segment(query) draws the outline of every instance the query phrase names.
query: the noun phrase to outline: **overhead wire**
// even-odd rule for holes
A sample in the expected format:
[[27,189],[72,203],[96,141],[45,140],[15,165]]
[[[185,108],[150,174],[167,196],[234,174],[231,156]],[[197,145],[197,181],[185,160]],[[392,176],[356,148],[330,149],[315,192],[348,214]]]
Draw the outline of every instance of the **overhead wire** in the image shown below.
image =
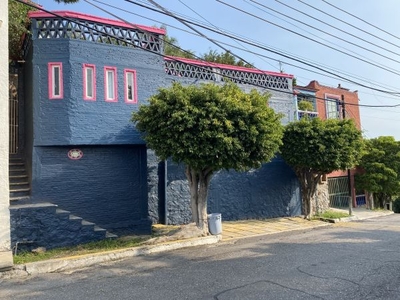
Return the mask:
[[[332,78],[338,78],[334,75],[328,75],[305,68],[273,57],[264,55],[257,52],[252,51],[247,48],[243,49],[238,47],[219,40],[213,39],[213,40],[223,44],[230,47],[250,53],[262,58],[262,57],[279,62],[281,62],[286,65],[292,66],[296,68],[304,70],[327,77]],[[344,74],[352,78],[359,79],[363,81],[366,79],[361,76],[355,75],[348,72],[345,72],[335,68],[325,65],[297,56],[294,54],[286,52],[283,50],[274,48],[275,50],[281,53],[285,53],[291,56],[310,63],[316,66],[319,66],[337,73]],[[99,0],[91,0],[94,2],[101,3],[101,4],[133,15],[159,23],[161,21],[154,19],[150,18],[119,7],[117,7]],[[176,26],[162,22],[162,24],[166,24],[168,26],[192,35],[200,37],[200,35],[198,34]],[[377,86],[384,88],[388,90],[393,89],[389,92],[395,92],[395,87],[388,87],[383,85],[382,83],[374,82],[376,87]],[[223,30],[213,25],[213,27],[227,34],[230,33],[226,30]],[[371,83],[370,79],[367,83]],[[269,48],[274,49],[273,46]],[[192,19],[190,19],[196,21],[198,20]],[[229,36],[233,40],[237,41]],[[143,0],[139,2],[144,2]],[[342,79],[346,81],[348,80]]]
[[[335,51],[343,54],[368,64],[387,71],[393,74],[400,76],[400,73],[395,71],[394,70],[369,61],[365,59],[359,57],[355,55],[350,54],[346,52],[323,43],[313,38],[309,37],[280,25],[270,21],[251,13],[225,2],[221,0],[215,0],[218,2],[234,9],[248,15],[267,23],[268,23],[284,30],[309,40],[326,47]],[[129,0],[124,0],[127,1],[132,2]]]
[[[253,46],[270,52],[281,56],[301,63],[330,74],[335,76],[345,81],[353,83],[360,86],[380,92],[395,95],[400,95],[400,93],[398,92],[389,91],[375,88],[366,85],[329,71],[314,65],[306,62],[300,59],[295,58],[291,56],[270,48],[266,46],[258,44],[258,43],[247,40],[247,41],[237,36],[233,36],[230,34],[224,34],[212,28],[190,21],[186,20],[187,22],[200,27],[219,34],[229,37],[233,37],[238,40],[246,43]],[[154,8],[136,2],[131,0],[123,0],[125,1],[148,9],[162,14],[166,14],[165,13]],[[220,0],[215,1],[221,2]]]
[[[366,40],[361,37],[351,33],[331,24],[300,10],[279,0],[274,0],[278,3],[293,10],[306,16],[316,21],[326,25],[352,37],[374,46],[382,50],[386,51],[395,55],[400,56],[399,53],[386,48]],[[400,64],[400,61],[387,56],[373,50],[367,48],[358,44],[352,42],[344,38],[339,37],[326,31],[294,18],[291,19],[313,29],[324,33],[325,34],[335,38],[359,48],[387,59]],[[272,9],[265,5],[254,0],[248,0],[259,5],[272,10]],[[284,15],[287,17],[290,17],[275,10],[274,11]],[[305,3],[299,0],[301,3]]]
[[346,14],[351,16],[356,19],[386,34],[391,36],[392,37],[397,39],[400,40],[400,38],[397,36],[367,21],[362,18],[359,17],[354,14],[351,13],[346,10],[345,10],[334,5],[325,0],[320,0],[322,1],[328,5]]
[[[41,10],[49,14],[62,19],[72,22],[76,23],[82,27],[89,28],[93,31],[101,33],[120,41],[131,44],[131,45],[135,46],[134,44],[116,36],[111,34],[102,32],[99,30],[91,27],[77,20],[62,16],[58,14],[36,6],[26,2],[23,0],[13,0],[25,5]],[[293,92],[270,88],[242,80],[242,82],[251,85],[262,88],[262,89],[267,90],[276,91],[282,93],[289,94],[293,95]],[[400,104],[394,105],[367,105],[363,104],[349,103],[345,102],[346,105],[364,107],[400,107]],[[141,49],[166,58],[179,62],[185,62],[176,57],[172,57],[161,54],[145,48],[141,48]],[[323,98],[316,97],[316,99],[322,100],[326,102],[331,100]],[[86,2],[97,7],[97,6],[87,0],[83,0]],[[124,22],[132,26],[136,26],[125,20]],[[112,13],[105,11],[108,13],[112,15]],[[230,78],[229,75],[225,77]],[[142,27],[141,30],[145,30]],[[238,79],[230,77],[232,79]],[[336,102],[335,100],[332,102]]]

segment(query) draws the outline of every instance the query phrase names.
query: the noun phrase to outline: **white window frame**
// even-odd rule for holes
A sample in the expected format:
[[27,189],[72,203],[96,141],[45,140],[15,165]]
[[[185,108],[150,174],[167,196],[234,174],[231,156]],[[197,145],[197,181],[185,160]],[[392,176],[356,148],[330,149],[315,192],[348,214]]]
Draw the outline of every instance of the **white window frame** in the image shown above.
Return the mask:
[[[105,101],[110,102],[116,102],[118,101],[117,94],[117,68],[115,67],[110,67],[106,66],[105,68],[104,66],[104,85],[105,97]],[[112,76],[111,81],[109,79],[109,75],[111,75]]]
[[[124,79],[125,99],[125,103],[130,103],[134,104],[137,103],[137,87],[136,74],[136,70],[129,69],[125,69],[124,72]],[[128,90],[131,88],[131,91]]]
[[[62,63],[60,62],[49,62],[48,65],[48,87],[49,99],[63,99],[63,72]],[[57,73],[55,72],[58,72],[58,79],[57,77]]]
[[[91,101],[95,101],[96,99],[96,69],[95,65],[91,64],[83,64],[83,99],[86,100]],[[89,75],[89,71],[93,72],[92,73],[92,77],[90,81]],[[90,84],[91,82],[91,86],[90,88]]]

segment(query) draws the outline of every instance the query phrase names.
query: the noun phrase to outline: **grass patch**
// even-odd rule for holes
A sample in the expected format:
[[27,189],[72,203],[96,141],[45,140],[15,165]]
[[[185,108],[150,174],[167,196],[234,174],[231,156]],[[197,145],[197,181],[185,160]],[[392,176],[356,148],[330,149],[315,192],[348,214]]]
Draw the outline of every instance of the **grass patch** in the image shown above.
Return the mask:
[[316,217],[330,219],[337,219],[347,217],[349,217],[349,214],[347,213],[336,211],[330,210],[328,210],[321,214],[317,214]]
[[153,228],[152,235],[142,236],[125,236],[114,239],[109,239],[73,246],[53,249],[38,253],[23,251],[17,253],[14,257],[14,264],[22,264],[50,259],[63,258],[71,256],[76,256],[119,249],[138,247],[151,238],[170,234],[172,232],[176,231],[179,226],[173,226],[155,225]]

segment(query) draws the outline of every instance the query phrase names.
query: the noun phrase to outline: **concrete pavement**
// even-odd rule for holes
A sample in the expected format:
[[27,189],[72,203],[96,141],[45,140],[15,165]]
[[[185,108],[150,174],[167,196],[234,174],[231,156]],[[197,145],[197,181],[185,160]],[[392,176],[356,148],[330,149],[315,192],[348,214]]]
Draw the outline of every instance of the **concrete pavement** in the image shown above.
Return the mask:
[[[212,244],[221,241],[226,241],[257,236],[262,235],[309,229],[327,226],[331,226],[334,224],[318,220],[307,221],[301,217],[288,217],[260,220],[250,220],[230,221],[222,222],[222,235],[211,236],[167,242],[148,246],[144,246],[85,255],[41,261],[22,265],[15,265],[12,271],[0,272],[0,279],[14,278],[44,273],[61,272],[71,271],[110,261],[118,260],[129,257],[174,250],[189,247]],[[391,211],[372,211],[361,208],[353,209],[353,216],[333,221],[336,222],[344,222],[361,220],[393,214]]]

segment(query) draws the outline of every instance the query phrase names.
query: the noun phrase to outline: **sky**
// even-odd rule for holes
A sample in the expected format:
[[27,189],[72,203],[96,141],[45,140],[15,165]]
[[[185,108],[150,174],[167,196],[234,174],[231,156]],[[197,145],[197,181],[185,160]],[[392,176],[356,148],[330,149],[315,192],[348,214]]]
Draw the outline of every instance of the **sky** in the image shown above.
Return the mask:
[[[271,0],[267,1],[259,0],[153,0],[174,15],[203,24],[231,36],[240,37],[244,42],[197,27],[203,36],[199,36],[191,29],[172,17],[152,11],[136,4],[154,7],[149,1],[137,0],[81,0],[76,4],[60,4],[53,0],[38,0],[42,7],[49,10],[69,10],[113,19],[117,16],[132,23],[151,26],[166,26],[168,35],[177,39],[181,48],[193,51],[199,56],[211,50],[225,51],[204,37],[205,36],[216,41],[234,54],[262,70],[288,73],[294,75],[298,85],[306,85],[312,80],[317,80],[320,84],[336,87],[338,84],[353,91],[357,90],[360,101],[361,127],[366,138],[374,138],[380,136],[394,136],[396,140],[400,140],[400,74],[400,19],[398,15],[400,8],[400,0]],[[251,43],[261,46],[255,48]],[[397,105],[399,107],[383,107]],[[99,6],[102,10],[92,5]]]

